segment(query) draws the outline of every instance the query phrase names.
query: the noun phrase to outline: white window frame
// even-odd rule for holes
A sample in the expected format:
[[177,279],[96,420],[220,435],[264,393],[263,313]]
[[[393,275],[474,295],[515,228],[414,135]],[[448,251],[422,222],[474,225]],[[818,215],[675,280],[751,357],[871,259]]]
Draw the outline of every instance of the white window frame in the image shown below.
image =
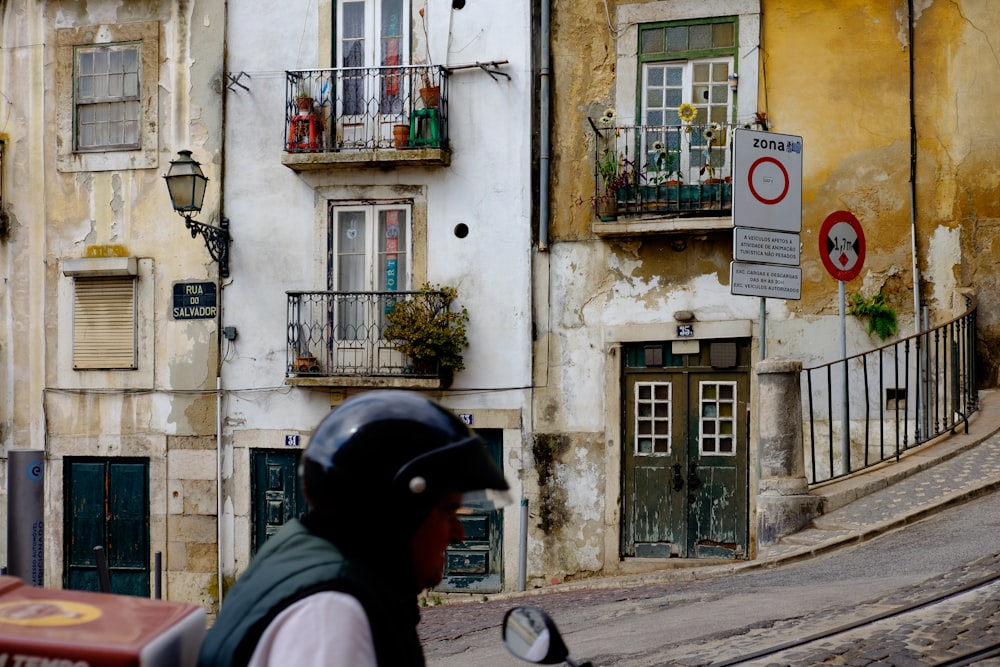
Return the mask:
[[[738,422],[737,408],[739,404],[738,385],[736,381],[726,381],[707,380],[699,382],[698,395],[698,407],[699,453],[701,457],[709,456],[736,457],[738,442],[737,438]],[[704,407],[708,404],[713,404],[717,406],[727,404],[731,405],[731,411],[729,415],[723,416],[718,411],[713,415],[704,415]],[[704,398],[704,390],[707,385],[715,387],[716,397],[707,403]],[[726,386],[732,389],[732,399],[723,399],[718,395],[720,388]],[[731,449],[727,451],[719,451],[718,441],[724,438],[731,440]],[[732,432],[725,434],[720,432],[720,425],[725,423],[731,424]],[[705,449],[706,439],[715,439],[715,448],[711,450]],[[706,433],[705,426],[709,423],[715,424],[715,433]]]
[[[364,4],[364,14],[362,64],[351,66],[365,68],[359,85],[364,113],[356,115],[348,114],[351,109],[345,109],[345,101],[358,94],[357,90],[347,91],[348,84],[358,79],[345,72],[340,76],[336,98],[337,102],[336,115],[340,120],[339,133],[346,146],[356,142],[362,145],[392,145],[392,125],[409,121],[403,115],[405,101],[410,95],[409,78],[394,70],[383,70],[384,76],[370,76],[370,68],[397,65],[405,66],[410,64],[410,0],[400,0],[401,11],[396,59],[399,62],[386,62],[389,56],[382,43],[384,39],[393,39],[382,34],[383,22],[383,4],[389,0],[336,0],[336,68],[345,68],[344,7],[348,4]],[[380,95],[390,80],[395,82],[396,90],[392,104],[383,109]],[[379,109],[371,123],[366,118],[372,108]],[[366,132],[378,133],[374,138],[365,136]],[[367,102],[379,97],[377,105]]]
[[[730,73],[734,71],[734,59],[730,57],[709,57],[687,60],[666,60],[643,63],[641,67],[640,125],[654,125],[648,121],[649,108],[646,100],[649,90],[648,78],[650,69],[656,67],[664,68],[677,67],[682,69],[681,103],[692,104],[698,111],[699,115],[693,124],[702,127],[715,121],[722,126],[721,135],[714,140],[711,146],[711,164],[722,174],[731,174],[729,142],[731,138],[728,128],[733,122],[730,116],[733,100],[733,94],[727,83],[715,84],[725,88],[726,99],[723,103],[694,99],[695,86],[694,69],[700,65],[716,66],[724,63]],[[702,175],[699,171],[708,159],[704,143],[699,142],[700,130],[680,135],[682,144],[679,169],[688,183],[697,182]],[[655,157],[652,151],[652,143],[657,140],[667,142],[670,138],[646,131],[640,139],[641,143],[639,164],[651,164]],[[660,109],[663,113],[663,122],[656,125],[680,127],[682,124],[676,113],[678,107],[671,107],[664,104]]]
[[[664,457],[672,455],[673,400],[673,382],[652,381],[654,382],[636,382],[634,386],[634,434],[633,451],[636,456],[649,457],[653,456]],[[640,451],[639,443],[641,437],[648,437],[651,441],[651,451],[647,452]],[[666,387],[668,395],[667,400],[658,400],[656,396],[656,389]],[[667,408],[667,417],[657,417],[656,406],[664,404]],[[646,434],[640,434],[640,426],[644,421],[652,425],[650,433]],[[667,425],[666,434],[656,433],[656,425],[665,421]],[[640,392],[641,388],[649,388],[650,396],[649,400],[640,398]],[[651,409],[649,416],[641,415],[640,405],[649,405]],[[656,444],[658,440],[666,440],[666,449],[662,451],[657,450]]]

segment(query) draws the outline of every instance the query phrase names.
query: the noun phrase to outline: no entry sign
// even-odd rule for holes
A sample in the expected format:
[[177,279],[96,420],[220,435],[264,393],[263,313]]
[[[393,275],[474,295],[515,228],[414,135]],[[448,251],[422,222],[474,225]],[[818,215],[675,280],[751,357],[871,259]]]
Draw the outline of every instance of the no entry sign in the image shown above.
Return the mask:
[[830,274],[838,281],[850,281],[860,273],[865,257],[865,237],[860,223],[854,215],[847,211],[835,211],[825,218],[819,234],[819,254],[824,265]]

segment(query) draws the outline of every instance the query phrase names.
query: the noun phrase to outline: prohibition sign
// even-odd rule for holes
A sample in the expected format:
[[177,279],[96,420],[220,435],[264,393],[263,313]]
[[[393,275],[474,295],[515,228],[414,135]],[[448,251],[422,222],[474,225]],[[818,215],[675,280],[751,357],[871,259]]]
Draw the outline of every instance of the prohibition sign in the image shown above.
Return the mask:
[[[748,183],[752,196],[765,205],[771,205],[779,203],[785,197],[789,190],[789,176],[787,171],[780,161],[770,156],[766,156],[760,158],[753,162],[748,171]],[[782,188],[777,197],[772,198],[768,198],[762,195],[754,185],[755,171],[765,163],[776,165],[781,174],[782,182]],[[769,168],[767,172],[763,172],[760,178],[762,183],[770,183],[770,179],[774,178]]]
[[865,260],[865,237],[860,223],[854,215],[847,211],[837,211],[828,215],[820,229],[819,240],[819,249],[821,260],[830,274],[839,281],[850,281],[859,274]]

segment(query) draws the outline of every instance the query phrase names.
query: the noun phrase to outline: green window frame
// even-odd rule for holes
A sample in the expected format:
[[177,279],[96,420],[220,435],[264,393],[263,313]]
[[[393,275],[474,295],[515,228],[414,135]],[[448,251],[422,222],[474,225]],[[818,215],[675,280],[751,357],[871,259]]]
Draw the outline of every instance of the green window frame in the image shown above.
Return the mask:
[[[735,95],[729,86],[729,75],[736,73],[738,46],[738,21],[735,16],[669,22],[650,23],[639,26],[636,110],[637,123],[646,128],[640,135],[640,164],[656,164],[658,153],[676,154],[681,159],[668,170],[678,169],[683,175],[699,169],[703,175],[707,166],[712,172],[720,168],[728,174],[728,130],[735,116]],[[683,125],[677,113],[682,104],[691,104],[697,112],[684,134],[668,128]]]

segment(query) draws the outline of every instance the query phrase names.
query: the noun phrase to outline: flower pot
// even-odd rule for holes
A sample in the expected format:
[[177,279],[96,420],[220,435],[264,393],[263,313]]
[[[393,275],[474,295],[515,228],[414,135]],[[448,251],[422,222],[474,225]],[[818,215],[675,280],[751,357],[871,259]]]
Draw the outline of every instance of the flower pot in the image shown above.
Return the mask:
[[297,97],[296,100],[299,110],[304,111],[309,111],[313,108],[314,99],[310,97]]
[[617,220],[617,203],[614,198],[608,197],[603,197],[595,200],[595,210],[599,219],[606,222]]
[[439,94],[440,90],[439,86],[428,86],[420,89],[420,96],[426,108],[437,108],[439,101]]
[[398,124],[393,126],[393,132],[394,148],[404,148],[408,146],[410,129],[409,125],[403,124]]

